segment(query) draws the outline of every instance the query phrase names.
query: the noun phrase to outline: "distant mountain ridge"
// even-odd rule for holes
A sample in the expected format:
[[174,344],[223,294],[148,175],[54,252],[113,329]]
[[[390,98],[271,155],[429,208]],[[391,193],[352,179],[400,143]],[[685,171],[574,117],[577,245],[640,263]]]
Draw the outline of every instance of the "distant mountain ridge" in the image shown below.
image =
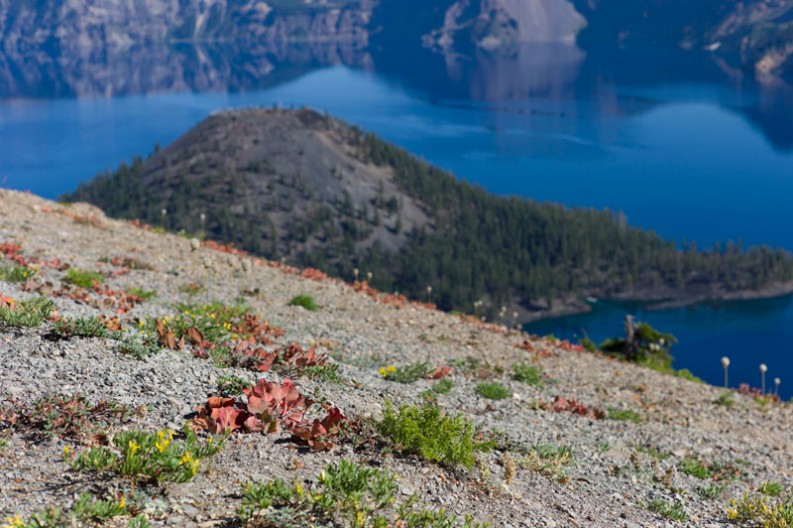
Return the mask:
[[667,0],[432,0],[333,0],[318,3],[298,0],[213,0],[209,1],[149,0],[131,3],[94,0],[87,2],[60,0],[44,3],[33,3],[20,0],[1,0],[0,11],[0,52],[10,57],[46,52],[64,56],[83,56],[99,49],[118,50],[155,42],[244,42],[249,43],[342,42],[359,48],[389,46],[396,50],[425,45],[448,54],[469,54],[475,49],[510,51],[523,42],[558,42],[620,46],[637,45],[710,48],[728,61],[764,75],[793,72],[793,0],[753,0],[746,2]]
[[683,252],[653,233],[627,226],[620,215],[492,196],[369,134],[311,110],[248,110],[218,112],[166,148],[82,185],[65,200],[93,202],[114,217],[133,218],[189,233],[202,233],[271,259],[285,258],[289,264],[317,267],[340,278],[353,279],[355,268],[381,290],[402,292],[416,299],[431,300],[444,309],[471,312],[476,303],[493,318],[517,312],[522,320],[585,309],[582,299],[588,296],[679,303],[711,299],[743,298],[780,295],[793,290],[793,257],[780,250],[755,248],[746,252],[734,243],[718,251],[703,252],[689,246]]

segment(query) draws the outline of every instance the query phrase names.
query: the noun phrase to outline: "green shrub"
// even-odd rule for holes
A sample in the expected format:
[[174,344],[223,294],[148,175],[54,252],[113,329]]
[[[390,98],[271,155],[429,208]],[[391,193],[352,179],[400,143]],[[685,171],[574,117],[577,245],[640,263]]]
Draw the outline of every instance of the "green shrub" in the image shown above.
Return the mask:
[[752,495],[745,493],[741,499],[732,499],[726,514],[730,520],[742,526],[760,526],[764,528],[790,528],[793,524],[793,493],[782,499],[774,500],[766,495]]
[[35,297],[20,302],[12,309],[4,306],[0,307],[0,320],[5,326],[14,327],[37,327],[50,317],[55,307],[54,303],[50,300],[44,297]]
[[25,266],[19,265],[15,265],[10,267],[0,267],[0,281],[15,283],[24,282],[36,275],[36,271]]
[[560,481],[565,481],[569,479],[569,475],[566,466],[570,465],[573,461],[573,450],[568,446],[556,446],[549,444],[538,444],[530,449],[522,458],[518,460],[518,466],[550,476]]
[[134,287],[129,289],[127,293],[130,295],[141,298],[145,301],[147,301],[157,297],[158,294],[156,290],[145,290],[138,287]]
[[450,469],[460,465],[470,469],[475,461],[475,453],[492,449],[496,442],[476,439],[476,433],[473,423],[460,414],[452,416],[444,414],[437,406],[431,405],[420,406],[410,405],[401,406],[396,413],[391,404],[387,402],[382,421],[378,425],[380,432],[400,447],[403,452],[417,455],[426,460],[438,463]]
[[711,500],[720,497],[724,491],[725,487],[724,485],[718,485],[710,484],[703,487],[701,486],[696,488],[695,491],[700,498]]
[[431,388],[431,391],[437,394],[445,395],[449,394],[454,385],[452,381],[448,378],[444,378],[435,383]]
[[339,373],[339,366],[336,362],[331,364],[309,366],[303,369],[302,374],[312,379],[323,381],[329,383],[341,383],[342,379]]
[[70,268],[67,272],[66,276],[63,280],[66,282],[82,288],[93,288],[95,284],[99,284],[103,282],[105,278],[101,273],[93,271],[81,270],[74,268]]
[[642,419],[641,415],[637,412],[630,409],[621,409],[613,407],[608,407],[607,418],[613,420],[625,421],[629,421],[636,424],[640,423]]
[[216,385],[217,389],[223,396],[228,397],[235,396],[243,393],[244,389],[253,387],[253,383],[246,379],[240,377],[227,375],[221,375],[217,380]]
[[246,521],[252,517],[254,512],[258,510],[267,509],[276,506],[282,506],[289,503],[292,497],[293,491],[286,485],[282,479],[277,478],[269,482],[263,483],[248,482],[243,486],[242,495],[242,502],[241,506],[238,510],[238,515],[242,521]]
[[648,509],[668,519],[678,521],[684,521],[688,518],[681,504],[677,503],[668,503],[659,498],[656,498],[649,504]]
[[2,526],[10,528],[59,528],[63,527],[92,525],[128,513],[125,498],[118,500],[113,499],[105,500],[98,499],[89,493],[83,493],[70,508],[65,510],[61,507],[51,507],[32,514],[26,521],[20,514],[6,519],[7,524]]
[[399,367],[391,366],[384,367],[379,369],[379,373],[385,380],[392,381],[404,384],[408,384],[427,377],[431,370],[428,362],[418,362]]
[[714,402],[715,404],[723,406],[727,408],[733,408],[735,404],[732,391],[724,390],[720,395]]
[[266,483],[247,483],[242,488],[242,504],[238,511],[239,519],[248,526],[276,527],[289,526],[343,526],[353,528],[390,528],[396,526],[407,528],[487,528],[488,525],[474,522],[470,516],[459,520],[456,516],[447,514],[444,510],[432,511],[418,507],[415,496],[400,504],[396,479],[392,471],[364,466],[348,460],[342,460],[325,468],[314,482],[304,489],[302,482],[294,482],[291,486],[277,478]]
[[776,497],[780,495],[783,491],[782,485],[777,482],[764,482],[757,490],[764,495],[771,497]]
[[478,384],[475,388],[475,392],[486,399],[497,400],[501,400],[509,398],[512,396],[512,392],[506,387],[501,384],[493,382],[492,383],[484,382]]
[[188,295],[188,296],[192,297],[204,290],[203,286],[197,283],[191,283],[189,284],[180,286],[179,291]]
[[540,385],[542,382],[542,371],[541,367],[529,365],[525,363],[519,363],[512,366],[513,374],[511,379],[530,385]]
[[124,354],[132,355],[139,359],[144,359],[159,352],[160,346],[152,336],[148,335],[127,335],[120,340],[116,346],[116,350]]
[[69,319],[65,318],[61,319],[54,324],[53,328],[53,332],[57,335],[64,338],[73,337],[84,337],[89,338],[93,337],[100,338],[114,337],[119,336],[120,332],[111,332],[99,317],[89,317],[87,318]]
[[19,413],[23,416],[19,424],[44,433],[48,436],[56,436],[63,438],[87,439],[99,434],[106,434],[108,429],[118,426],[132,418],[133,409],[112,401],[100,401],[92,404],[82,395],[75,396],[48,396],[35,400],[29,410]]
[[213,456],[222,448],[223,440],[217,441],[211,436],[203,443],[186,427],[183,440],[174,440],[174,431],[164,430],[154,433],[143,431],[127,431],[120,433],[113,438],[111,447],[95,447],[81,453],[72,460],[66,452],[66,457],[72,468],[79,471],[106,472],[113,472],[130,478],[134,481],[143,481],[160,482],[164,481],[185,482],[190,480],[196,475],[201,459]]
[[288,306],[300,306],[309,311],[318,311],[320,307],[319,307],[311,296],[306,294],[302,294],[294,297],[289,301]]
[[698,459],[693,457],[687,457],[680,463],[680,470],[686,474],[701,479],[707,479],[712,476],[709,467]]

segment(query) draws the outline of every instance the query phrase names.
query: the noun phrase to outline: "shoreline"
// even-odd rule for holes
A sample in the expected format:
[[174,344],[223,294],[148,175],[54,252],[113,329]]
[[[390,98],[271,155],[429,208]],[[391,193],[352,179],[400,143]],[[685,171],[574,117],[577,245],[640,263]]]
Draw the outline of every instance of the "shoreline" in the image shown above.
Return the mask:
[[757,290],[741,290],[733,292],[722,292],[718,294],[694,293],[683,294],[668,292],[636,292],[629,294],[605,297],[597,297],[594,303],[579,298],[573,299],[554,300],[555,307],[549,310],[529,311],[519,321],[521,327],[533,323],[546,320],[560,319],[568,316],[584,314],[592,312],[596,304],[602,301],[609,302],[640,303],[647,311],[656,311],[686,307],[709,302],[749,301],[756,300],[768,300],[793,295],[793,281],[786,283],[773,283]]

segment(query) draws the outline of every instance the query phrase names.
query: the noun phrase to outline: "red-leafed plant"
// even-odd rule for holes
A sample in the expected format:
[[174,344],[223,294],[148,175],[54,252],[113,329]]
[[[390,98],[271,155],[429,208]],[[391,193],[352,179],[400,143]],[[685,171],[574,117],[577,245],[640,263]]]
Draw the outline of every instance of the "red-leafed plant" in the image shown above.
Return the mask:
[[247,398],[247,403],[234,398],[210,397],[204,407],[199,409],[198,416],[192,420],[194,428],[207,430],[213,434],[240,432],[270,434],[282,429],[290,432],[293,439],[305,444],[315,451],[329,450],[334,446],[329,440],[339,433],[341,424],[347,419],[337,407],[325,408],[327,415],[322,419],[314,419],[311,423],[306,419],[306,415],[315,402],[301,394],[291,380],[286,378],[281,384],[260,379],[256,386],[243,390]]
[[555,412],[569,412],[581,416],[586,416],[597,419],[601,419],[605,418],[606,414],[603,410],[596,408],[591,408],[571,396],[567,398],[557,396],[549,405],[543,406],[548,410]]

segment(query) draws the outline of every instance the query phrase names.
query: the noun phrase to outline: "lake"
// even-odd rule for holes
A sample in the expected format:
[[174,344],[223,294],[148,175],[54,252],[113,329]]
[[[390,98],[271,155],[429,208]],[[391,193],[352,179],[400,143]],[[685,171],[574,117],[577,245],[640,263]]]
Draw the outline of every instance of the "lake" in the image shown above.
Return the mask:
[[[601,55],[562,45],[532,45],[507,56],[478,55],[471,60],[455,60],[428,52],[416,58],[370,54],[323,62],[312,55],[297,61],[273,61],[258,69],[237,60],[213,72],[211,64],[164,81],[132,86],[126,79],[140,79],[148,71],[115,69],[113,76],[103,75],[103,65],[82,65],[79,72],[27,72],[18,64],[0,75],[15,81],[0,83],[0,185],[54,198],[100,171],[168,143],[218,108],[254,106],[309,106],[329,112],[375,133],[494,193],[624,212],[629,222],[678,241],[695,241],[700,248],[731,240],[793,249],[793,87],[780,81],[758,84],[742,73],[726,70],[705,53],[671,53],[649,59],[641,53]],[[530,331],[564,337],[580,336],[583,327],[595,341],[620,334],[626,311],[679,338],[675,366],[688,368],[711,383],[722,383],[721,356],[732,357],[731,381],[760,385],[758,363],[767,362],[769,380],[781,376],[784,397],[793,397],[793,302],[788,298],[654,311],[617,303],[596,303],[593,313],[531,324]],[[157,66],[138,59],[136,68]],[[222,48],[207,56],[223,58]]]

